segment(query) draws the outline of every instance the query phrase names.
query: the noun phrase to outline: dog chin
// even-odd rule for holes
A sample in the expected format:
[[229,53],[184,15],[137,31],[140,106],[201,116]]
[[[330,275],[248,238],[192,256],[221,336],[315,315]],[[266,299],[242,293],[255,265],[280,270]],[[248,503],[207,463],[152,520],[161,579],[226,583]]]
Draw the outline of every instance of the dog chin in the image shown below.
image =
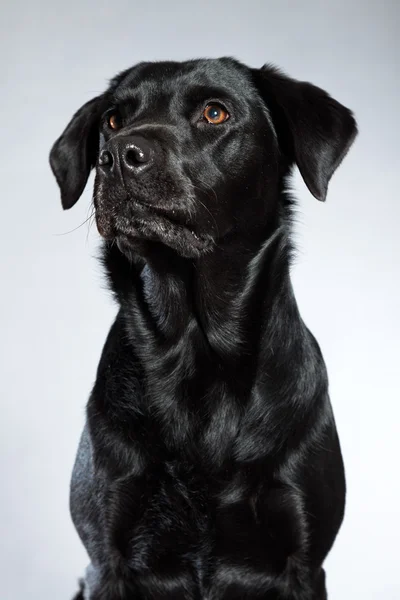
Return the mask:
[[125,255],[131,256],[135,254],[147,254],[152,251],[160,251],[160,243],[174,250],[181,256],[187,258],[197,258],[211,251],[215,244],[214,236],[210,232],[204,233],[196,230],[188,224],[175,220],[165,211],[157,210],[135,201],[134,212],[128,216],[122,214],[116,215],[104,210],[96,209],[96,221],[98,230],[101,236],[110,241],[114,240]]
[[154,251],[160,251],[160,246],[164,245],[176,251],[181,257],[195,259],[211,251],[215,244],[213,237],[209,234],[196,233],[187,227],[170,222],[166,219],[157,218],[149,219],[137,219],[128,223],[125,219],[112,223],[107,219],[99,217],[95,219],[100,235],[109,241],[115,241],[121,252],[129,258],[136,254],[142,255]]
[[178,232],[171,229],[162,229],[158,231],[153,226],[150,231],[147,227],[139,228],[132,228],[131,231],[118,232],[115,237],[116,243],[121,252],[130,258],[136,254],[140,255],[145,254],[147,255],[153,251],[160,252],[160,245],[168,247],[184,258],[193,259],[198,258],[204,254],[211,251],[213,246],[213,241],[211,237],[201,237],[187,229],[183,228]]

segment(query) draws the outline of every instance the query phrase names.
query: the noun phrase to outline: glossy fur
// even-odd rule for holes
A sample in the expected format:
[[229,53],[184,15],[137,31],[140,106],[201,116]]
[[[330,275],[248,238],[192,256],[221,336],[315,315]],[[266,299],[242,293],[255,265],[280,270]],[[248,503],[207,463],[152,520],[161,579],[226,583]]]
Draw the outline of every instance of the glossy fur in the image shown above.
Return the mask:
[[[231,58],[180,62],[143,63],[116,76],[105,93],[81,107],[51,151],[51,165],[61,189],[63,208],[70,208],[82,194],[91,168],[96,166],[94,202],[99,230],[105,239],[103,262],[120,309],[106,341],[87,409],[87,423],[82,436],[71,484],[72,519],[91,559],[78,599],[93,600],[320,600],[327,598],[322,564],[333,543],[343,518],[345,491],[343,464],[329,397],[326,370],[318,344],[301,319],[290,282],[291,232],[291,200],[285,189],[292,166],[297,164],[313,196],[325,200],[328,182],[356,136],[356,125],[350,111],[314,86],[288,78],[274,68],[250,69]],[[213,102],[224,105],[231,118],[217,126],[202,119],[204,107]],[[114,132],[107,125],[107,113],[117,110],[122,128]],[[126,164],[126,148],[134,148],[136,159]]]

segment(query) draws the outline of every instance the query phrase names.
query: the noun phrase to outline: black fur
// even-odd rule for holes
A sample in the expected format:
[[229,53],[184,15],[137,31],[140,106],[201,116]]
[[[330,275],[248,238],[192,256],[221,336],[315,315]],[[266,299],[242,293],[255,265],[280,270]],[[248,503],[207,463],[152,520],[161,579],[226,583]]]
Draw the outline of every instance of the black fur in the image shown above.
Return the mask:
[[[106,341],[87,409],[87,423],[80,443],[71,486],[71,511],[74,522],[91,560],[79,598],[87,600],[285,600],[323,600],[326,596],[323,562],[333,543],[344,514],[345,483],[341,453],[328,393],[328,379],[319,346],[301,319],[292,290],[289,273],[291,250],[291,200],[285,188],[292,167],[296,162],[312,194],[323,201],[329,180],[357,134],[352,113],[317,87],[290,79],[274,68],[250,69],[231,58],[184,62],[143,63],[116,76],[105,93],[81,107],[51,151],[51,165],[61,189],[64,209],[72,206],[82,193],[92,166],[97,165],[94,200],[98,228],[105,238],[103,262],[120,309]],[[211,102],[223,106],[230,118],[219,124],[210,124],[203,117],[204,108]],[[109,111],[117,116],[118,130],[109,129]]]

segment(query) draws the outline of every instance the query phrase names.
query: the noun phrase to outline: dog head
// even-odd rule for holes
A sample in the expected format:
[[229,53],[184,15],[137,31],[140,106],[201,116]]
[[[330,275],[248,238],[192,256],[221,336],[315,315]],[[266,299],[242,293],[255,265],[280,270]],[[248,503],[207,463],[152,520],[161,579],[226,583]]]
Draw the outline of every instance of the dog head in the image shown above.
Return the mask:
[[318,87],[288,78],[273,67],[251,69],[230,58],[176,62],[142,63],[116,76],[105,93],[91,100],[79,109],[51,150],[50,163],[61,190],[63,208],[71,208],[83,193],[91,168],[96,167],[94,203],[99,232],[106,238],[115,240],[122,251],[140,250],[144,243],[161,242],[185,257],[194,258],[211,251],[219,241],[233,234],[254,235],[276,216],[283,179],[296,163],[310,191],[319,200],[325,200],[329,180],[348,150],[356,134],[356,125],[351,112]]

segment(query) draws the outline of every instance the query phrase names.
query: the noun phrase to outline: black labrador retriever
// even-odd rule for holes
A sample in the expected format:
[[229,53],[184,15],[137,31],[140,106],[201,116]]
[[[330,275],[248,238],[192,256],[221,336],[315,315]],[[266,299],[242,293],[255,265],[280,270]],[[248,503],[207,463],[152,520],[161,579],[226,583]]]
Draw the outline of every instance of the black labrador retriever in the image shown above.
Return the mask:
[[91,168],[96,167],[94,203],[98,231],[105,238],[103,262],[120,309],[104,347],[87,410],[87,423],[82,436],[71,483],[71,517],[92,560],[77,598],[96,600],[321,600],[327,597],[323,564],[343,519],[345,492],[344,468],[328,391],[327,374],[319,346],[301,318],[290,281],[292,199],[287,190],[289,174],[296,163],[312,195],[324,201],[329,181],[356,136],[356,124],[351,112],[318,87],[289,78],[271,66],[253,70],[231,58],[182,62],[142,63],[115,76],[106,92],[88,102],[78,111],[51,150],[51,166],[61,190],[63,208],[71,208],[83,193]]

